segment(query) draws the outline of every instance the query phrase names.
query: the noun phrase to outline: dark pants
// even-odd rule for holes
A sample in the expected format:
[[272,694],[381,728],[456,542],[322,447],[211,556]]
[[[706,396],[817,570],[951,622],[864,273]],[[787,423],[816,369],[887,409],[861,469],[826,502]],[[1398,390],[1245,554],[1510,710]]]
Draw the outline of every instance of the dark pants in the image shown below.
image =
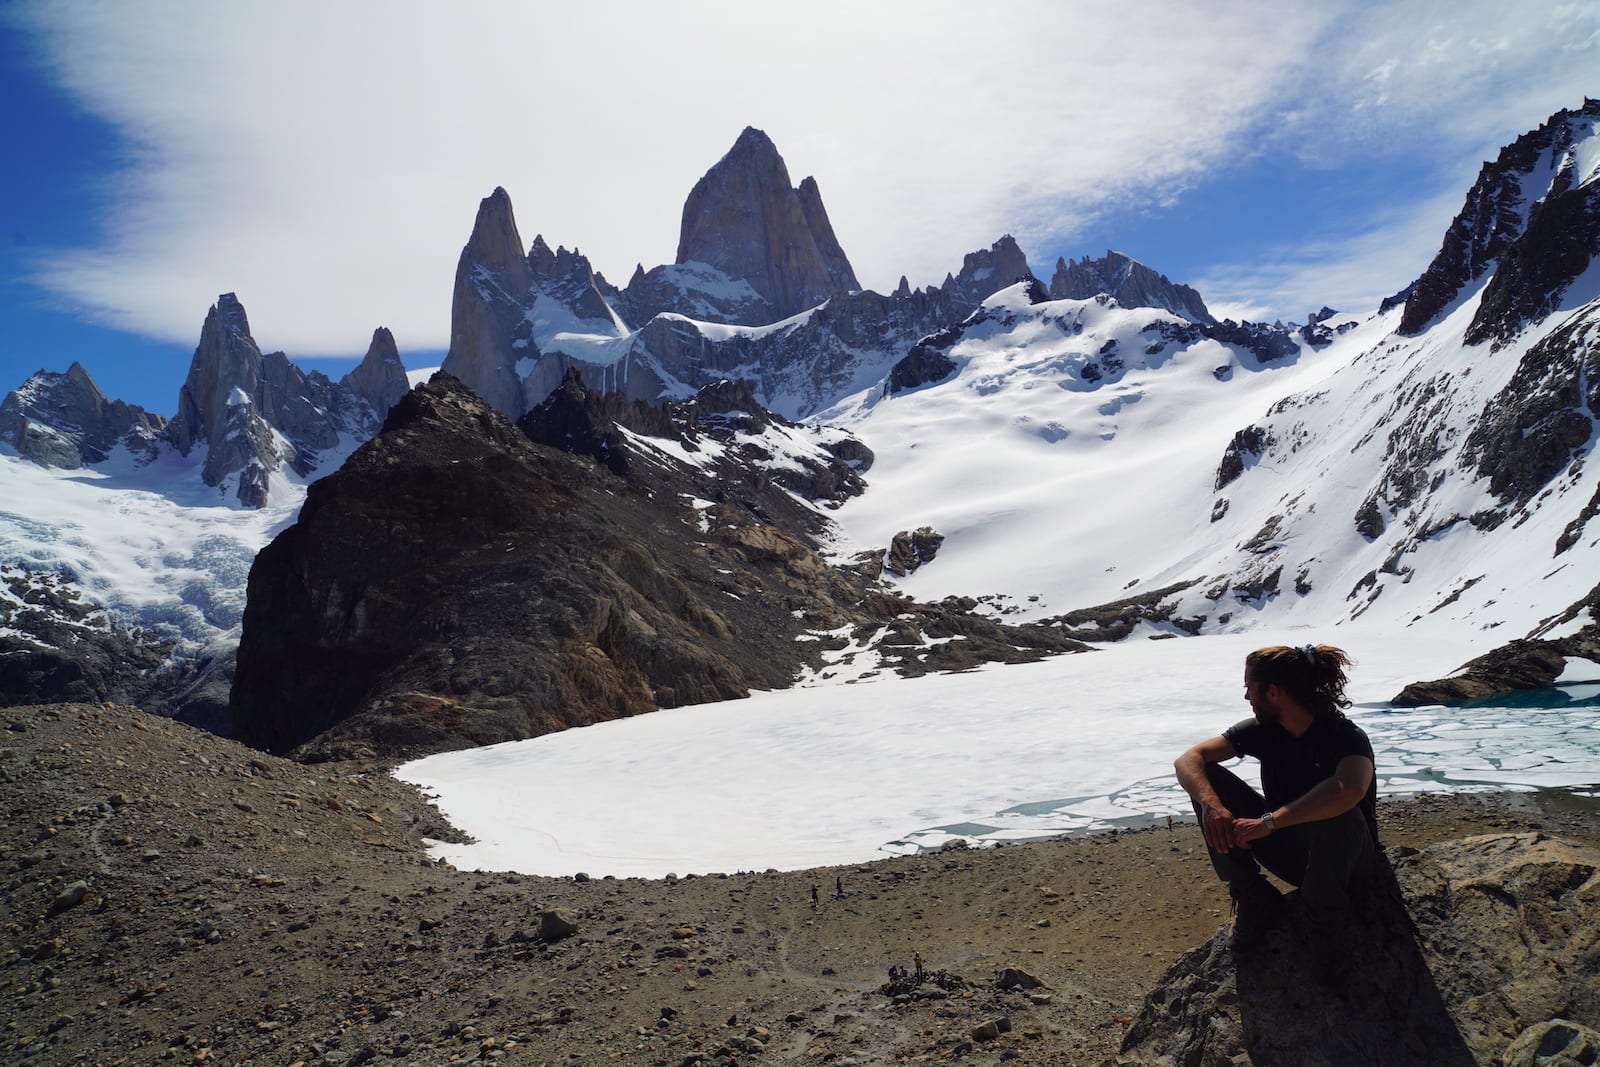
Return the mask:
[[[1225,882],[1258,876],[1262,866],[1288,884],[1297,887],[1314,923],[1340,922],[1349,916],[1351,888],[1365,883],[1374,872],[1376,851],[1368,825],[1359,805],[1336,817],[1279,829],[1251,843],[1250,847],[1224,853],[1208,848],[1214,868]],[[1207,764],[1206,773],[1224,807],[1238,818],[1258,818],[1270,809],[1262,796],[1230,771],[1217,764]],[[1203,818],[1196,803],[1196,816]]]

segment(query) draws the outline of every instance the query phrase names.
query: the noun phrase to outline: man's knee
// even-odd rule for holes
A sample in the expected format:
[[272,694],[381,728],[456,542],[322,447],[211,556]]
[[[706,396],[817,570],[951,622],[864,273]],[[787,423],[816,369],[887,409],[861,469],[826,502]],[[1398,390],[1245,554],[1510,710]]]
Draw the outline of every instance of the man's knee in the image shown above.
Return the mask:
[[1375,849],[1364,819],[1357,808],[1338,817],[1307,825],[1308,833],[1306,875],[1301,887],[1302,898],[1313,915],[1342,914],[1349,909],[1351,890],[1359,881],[1370,876],[1374,866]]

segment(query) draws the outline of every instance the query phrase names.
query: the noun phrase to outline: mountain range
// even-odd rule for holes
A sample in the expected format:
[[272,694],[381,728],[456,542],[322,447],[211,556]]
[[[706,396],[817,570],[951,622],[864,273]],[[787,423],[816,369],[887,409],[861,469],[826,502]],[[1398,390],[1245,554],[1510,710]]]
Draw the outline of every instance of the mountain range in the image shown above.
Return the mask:
[[[1302,324],[1217,322],[1199,293],[1120,253],[1057,263],[1047,283],[1009,235],[972,254],[938,286],[862,291],[812,177],[794,185],[772,140],[750,128],[695,186],[685,202],[677,258],[613,286],[575,249],[522,239],[503,188],[482,200],[456,270],[450,350],[433,385],[411,392],[392,337],[380,328],[362,364],[337,383],[256,348],[240,300],[224,294],[211,309],[171,420],[104,398],[80,367],[33,376],[0,404],[0,461],[15,491],[0,515],[0,691],[8,700],[129,699],[307,758],[449,748],[826,676],[848,660],[916,671],[1060,651],[1091,641],[1220,633],[1268,625],[1444,628],[1461,636],[1463,658],[1510,639],[1572,640],[1600,608],[1600,473],[1589,463],[1600,396],[1600,101],[1588,100],[1521,136],[1485,165],[1427,270],[1372,313],[1315,312]],[[76,507],[127,521],[82,521]]]

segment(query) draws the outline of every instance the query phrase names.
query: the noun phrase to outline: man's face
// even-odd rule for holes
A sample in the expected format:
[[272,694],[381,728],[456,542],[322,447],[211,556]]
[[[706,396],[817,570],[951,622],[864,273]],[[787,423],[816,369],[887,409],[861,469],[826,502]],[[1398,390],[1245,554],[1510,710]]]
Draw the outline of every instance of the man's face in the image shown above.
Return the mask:
[[1271,687],[1253,678],[1247,667],[1244,676],[1245,698],[1250,705],[1258,722],[1266,724],[1278,721],[1280,717],[1277,709],[1269,694]]

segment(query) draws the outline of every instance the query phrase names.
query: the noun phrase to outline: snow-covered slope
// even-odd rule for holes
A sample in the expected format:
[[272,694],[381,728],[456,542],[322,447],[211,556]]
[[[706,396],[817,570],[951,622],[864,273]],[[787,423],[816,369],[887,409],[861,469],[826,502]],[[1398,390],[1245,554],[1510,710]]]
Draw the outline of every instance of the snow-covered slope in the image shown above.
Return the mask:
[[898,530],[929,524],[947,537],[938,559],[902,582],[914,597],[992,596],[1024,618],[1045,618],[1186,583],[1159,601],[1171,607],[1158,630],[1225,633],[1260,625],[1329,625],[1373,613],[1391,622],[1498,632],[1495,641],[1524,636],[1600,583],[1595,531],[1557,561],[1551,557],[1558,537],[1596,491],[1600,469],[1574,471],[1492,530],[1482,519],[1497,503],[1462,451],[1470,432],[1527,352],[1568,318],[1556,315],[1497,352],[1461,340],[1477,305],[1471,300],[1418,338],[1396,336],[1397,310],[1370,317],[1323,348],[1265,364],[1246,350],[1184,332],[1175,317],[1103,301],[1030,302],[1021,285],[990,299],[945,354],[957,367],[944,381],[894,396],[867,390],[822,416],[849,426],[878,456],[866,494],[839,511],[841,556],[885,542]]

